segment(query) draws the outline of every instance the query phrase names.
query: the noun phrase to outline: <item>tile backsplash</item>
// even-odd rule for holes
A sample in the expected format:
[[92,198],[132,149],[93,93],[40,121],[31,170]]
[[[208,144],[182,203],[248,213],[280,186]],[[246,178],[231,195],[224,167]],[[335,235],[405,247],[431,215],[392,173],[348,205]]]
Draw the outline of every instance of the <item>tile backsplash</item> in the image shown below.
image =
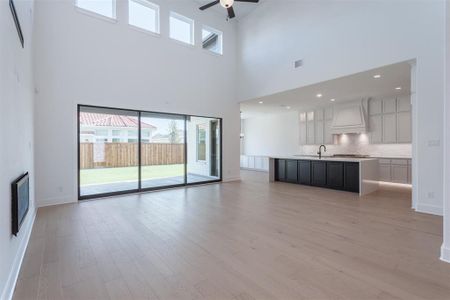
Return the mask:
[[[334,136],[334,144],[326,145],[327,149],[325,155],[342,154],[361,154],[376,157],[412,157],[412,144],[370,144],[367,134],[343,134]],[[304,145],[299,147],[300,151],[299,154],[308,155],[314,155],[317,153],[319,145]]]

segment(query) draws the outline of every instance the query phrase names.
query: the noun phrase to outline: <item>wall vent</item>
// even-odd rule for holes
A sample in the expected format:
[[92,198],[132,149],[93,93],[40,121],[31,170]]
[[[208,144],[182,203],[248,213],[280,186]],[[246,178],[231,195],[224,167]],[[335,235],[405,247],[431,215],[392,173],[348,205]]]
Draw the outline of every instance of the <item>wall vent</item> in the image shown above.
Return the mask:
[[294,68],[298,68],[302,66],[303,66],[303,60],[298,60],[294,62]]

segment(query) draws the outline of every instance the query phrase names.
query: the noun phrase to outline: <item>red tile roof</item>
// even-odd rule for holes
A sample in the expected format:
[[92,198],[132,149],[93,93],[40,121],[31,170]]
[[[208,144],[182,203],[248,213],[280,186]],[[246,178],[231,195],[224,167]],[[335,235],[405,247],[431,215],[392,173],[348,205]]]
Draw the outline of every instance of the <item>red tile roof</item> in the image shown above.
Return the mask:
[[[138,118],[129,116],[119,115],[106,114],[92,113],[80,112],[80,125],[85,126],[95,126],[114,127],[118,127],[122,128],[126,127],[133,128],[138,128]],[[156,129],[156,127],[150,124],[141,121],[141,128],[151,128]]]

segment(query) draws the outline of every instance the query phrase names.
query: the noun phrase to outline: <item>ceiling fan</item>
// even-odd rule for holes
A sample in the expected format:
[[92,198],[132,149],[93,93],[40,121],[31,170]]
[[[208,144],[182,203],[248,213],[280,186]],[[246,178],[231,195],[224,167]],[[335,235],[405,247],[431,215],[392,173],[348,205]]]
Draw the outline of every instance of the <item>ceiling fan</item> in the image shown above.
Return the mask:
[[233,7],[233,5],[235,1],[240,2],[244,2],[257,3],[260,1],[258,0],[217,0],[200,7],[200,10],[204,10],[211,7],[216,5],[220,3],[221,6],[227,9],[228,14],[228,18],[231,19],[235,17],[235,13]]

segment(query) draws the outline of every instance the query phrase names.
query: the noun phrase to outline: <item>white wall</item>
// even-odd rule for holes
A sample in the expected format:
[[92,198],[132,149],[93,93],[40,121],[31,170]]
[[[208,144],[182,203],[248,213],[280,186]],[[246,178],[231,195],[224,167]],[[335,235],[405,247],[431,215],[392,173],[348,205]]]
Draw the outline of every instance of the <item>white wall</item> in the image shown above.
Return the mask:
[[[32,225],[35,213],[34,192],[33,143],[33,123],[34,87],[31,58],[33,44],[32,39],[33,7],[33,1],[15,1],[17,10],[25,40],[25,49],[21,47],[12,16],[9,8],[8,1],[0,1],[0,35],[1,39],[0,56],[0,299],[8,299],[11,295]],[[11,192],[10,183],[25,171],[30,172],[30,206],[28,214],[17,237],[11,235]]]
[[[444,57],[445,2],[441,0],[419,1],[393,1],[389,0],[369,1],[281,1],[265,1],[250,15],[239,23],[238,33],[239,53],[239,89],[238,96],[241,101],[336,78],[394,63],[416,59],[417,101],[415,109],[418,113],[417,124],[418,131],[413,133],[413,140],[417,147],[417,154],[413,163],[413,173],[418,174],[414,192],[420,211],[442,214],[443,159],[442,140],[443,135]],[[292,68],[295,59],[304,59],[304,66],[298,69]]]
[[291,112],[287,113],[267,115],[267,116],[251,118],[245,119],[243,123],[244,135],[243,143],[245,155],[267,156],[274,155],[292,155],[298,153],[299,149],[299,145],[298,112]]
[[[35,57],[37,100],[35,117],[36,131],[36,170],[37,174],[36,193],[39,206],[76,201],[77,176],[76,117],[76,107],[77,103],[154,111],[182,113],[223,118],[224,167],[223,180],[239,179],[239,108],[234,90],[236,70],[235,24],[226,22],[224,17],[212,12],[205,13],[198,10],[198,4],[190,0],[177,1],[153,0],[161,5],[161,36],[157,37],[130,28],[127,24],[127,2],[123,0],[118,1],[118,22],[114,23],[101,20],[81,13],[75,9],[71,0],[58,1],[41,1],[36,8],[36,52]],[[168,38],[168,16],[171,9],[195,20],[196,47],[183,45]],[[224,56],[217,56],[201,49],[201,23],[223,31]]]
[[[446,51],[445,55],[446,63],[445,61],[446,71],[446,84],[445,88],[446,96],[444,115],[445,119],[445,153],[449,154],[450,146],[450,0],[446,0]],[[444,239],[441,251],[441,259],[450,263],[450,183],[450,159],[448,155],[444,155],[444,165],[445,169],[444,184],[444,229],[443,233]]]

